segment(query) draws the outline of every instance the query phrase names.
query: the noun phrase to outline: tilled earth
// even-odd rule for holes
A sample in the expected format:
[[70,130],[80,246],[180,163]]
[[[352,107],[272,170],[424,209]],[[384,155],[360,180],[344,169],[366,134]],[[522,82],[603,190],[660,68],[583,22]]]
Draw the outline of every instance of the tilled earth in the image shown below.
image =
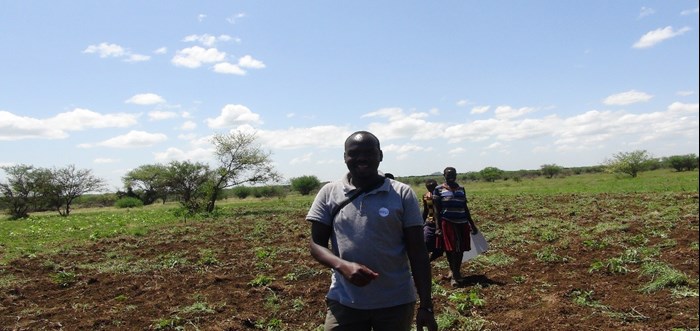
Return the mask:
[[[467,276],[464,287],[453,288],[441,276],[448,271],[443,257],[433,263],[434,295],[437,317],[451,330],[698,330],[698,193],[565,196],[550,197],[524,196],[504,200],[496,198],[471,201],[470,206],[492,248],[484,257],[463,264],[463,274]],[[42,255],[17,259],[0,268],[0,306],[0,330],[319,330],[325,313],[324,296],[330,281],[330,272],[312,260],[308,254],[309,228],[304,219],[305,209],[293,213],[277,215],[250,213],[159,228],[142,236],[109,238],[67,249],[57,255]],[[683,273],[688,281],[648,293],[641,290],[655,278],[642,272],[642,263],[627,263],[624,272],[610,268],[590,272],[593,263],[618,257],[630,248],[639,248],[644,256],[651,257]],[[478,294],[484,305],[456,300],[452,293],[471,293]],[[610,229],[599,225],[616,223],[625,225]]]

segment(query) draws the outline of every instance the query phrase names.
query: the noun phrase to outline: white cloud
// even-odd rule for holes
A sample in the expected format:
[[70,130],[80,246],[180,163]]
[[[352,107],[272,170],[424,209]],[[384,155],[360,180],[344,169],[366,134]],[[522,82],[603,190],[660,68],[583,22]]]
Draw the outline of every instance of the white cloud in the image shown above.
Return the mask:
[[130,126],[136,124],[136,116],[125,114],[110,114],[104,115],[85,109],[76,108],[72,111],[59,114],[53,117],[45,119],[37,119],[28,117],[18,116],[8,112],[0,111],[0,140],[17,140],[34,138],[53,139],[60,139],[68,137],[67,131],[76,131],[93,128],[124,127]]
[[699,8],[697,7],[695,8],[681,11],[681,15],[685,16],[694,14],[698,14],[699,12]]
[[183,123],[180,128],[182,130],[188,131],[193,130],[197,128],[197,124],[195,122],[191,121],[188,120]]
[[151,57],[146,55],[136,54],[130,54],[125,61],[128,62],[142,62],[150,60]]
[[289,163],[292,165],[300,164],[305,163],[310,163],[312,160],[313,153],[306,153],[298,157],[292,158]]
[[238,13],[230,16],[226,19],[230,24],[234,24],[236,23],[238,19],[244,18],[247,15],[244,13]]
[[0,141],[10,141],[28,139],[63,139],[69,136],[68,134],[64,129],[53,127],[47,124],[45,120],[41,120],[24,116],[18,116],[6,111],[0,111]]
[[423,153],[433,150],[429,147],[425,147],[413,144],[403,144],[399,145],[395,144],[390,144],[382,147],[382,151],[385,153],[389,153],[394,156],[398,160],[402,160],[407,159],[410,155]]
[[153,51],[153,53],[158,54],[166,54],[168,50],[167,47],[161,47]]
[[675,102],[670,105],[669,106],[667,110],[670,112],[683,113],[693,113],[697,114],[699,111],[699,105],[698,103],[692,104],[688,104],[677,102]]
[[203,162],[205,163],[212,158],[213,150],[209,149],[201,148],[195,148],[187,151],[172,147],[171,147],[162,152],[158,152],[154,153],[154,157],[157,162],[182,161],[191,160],[197,162]]
[[639,19],[643,18],[647,16],[653,15],[655,12],[655,10],[653,8],[643,7],[640,10],[640,12],[638,17]]
[[604,104],[609,105],[627,105],[640,102],[646,102],[650,100],[653,96],[646,93],[633,90],[623,92],[606,97],[603,101]]
[[215,48],[210,48],[206,49],[199,46],[194,46],[192,47],[183,49],[178,51],[171,61],[175,65],[190,68],[198,68],[204,63],[212,63],[224,61],[226,57],[226,53],[220,51]]
[[470,112],[472,114],[482,114],[488,112],[490,108],[490,106],[476,106],[478,107],[473,107]]
[[696,93],[693,91],[680,91],[676,92],[677,95],[682,96],[688,96],[693,95]]
[[494,111],[494,113],[497,118],[506,119],[519,117],[531,112],[535,112],[535,109],[531,107],[514,108],[510,106],[498,106]]
[[97,45],[91,45],[86,48],[82,53],[91,54],[98,54],[100,58],[107,58],[109,57],[118,58],[127,57],[123,60],[126,62],[141,62],[150,60],[150,56],[138,54],[133,53],[119,45],[104,42]]
[[219,36],[214,36],[207,34],[201,35],[190,35],[186,36],[183,40],[185,42],[198,42],[205,46],[209,47],[213,47],[215,45],[219,42],[226,42],[232,40],[231,36],[223,34]]
[[155,110],[157,111],[152,111],[148,113],[148,115],[149,119],[153,121],[164,120],[178,117],[178,114],[174,112],[164,111],[159,111]]
[[306,128],[291,128],[284,130],[275,130],[267,131],[263,130],[257,131],[257,136],[265,147],[284,149],[294,149],[307,147],[318,148],[336,148],[343,145],[344,141],[351,132],[347,127],[342,127],[327,125],[325,126],[317,126]]
[[206,19],[207,15],[205,14],[198,14],[197,16],[197,20],[200,22],[204,21]]
[[213,68],[214,72],[225,74],[231,74],[243,76],[247,72],[237,65],[232,64],[227,62],[222,62],[220,63],[215,64]]
[[119,160],[118,159],[106,158],[97,158],[93,160],[94,163],[99,164],[106,164],[119,162]]
[[266,66],[263,62],[253,58],[253,57],[249,55],[245,55],[239,59],[238,64],[241,67],[255,69],[261,69],[266,67]]
[[633,46],[633,48],[638,48],[638,49],[651,47],[663,41],[683,34],[686,32],[690,31],[690,27],[684,27],[676,31],[670,26],[654,30],[647,33],[640,38]]
[[470,102],[468,100],[464,99],[460,100],[458,100],[456,104],[456,105],[460,107],[464,107],[468,105]]
[[210,128],[220,128],[233,127],[245,124],[261,124],[260,115],[253,112],[248,108],[242,105],[234,104],[227,104],[221,111],[220,115],[213,119],[207,119],[206,122]]
[[150,105],[164,103],[167,101],[164,98],[156,94],[152,93],[144,93],[142,94],[137,94],[126,100],[125,99],[125,103],[135,104],[140,105]]
[[127,53],[124,48],[116,44],[112,44],[103,42],[97,45],[91,45],[86,48],[82,53],[94,54],[94,53],[98,54],[101,58],[112,57],[120,57],[126,55]]
[[128,148],[149,147],[167,140],[167,136],[159,133],[150,133],[143,131],[137,131],[133,130],[124,135],[117,136],[95,144],[82,144],[78,147],[86,148],[99,146],[103,147],[118,148]]
[[103,128],[126,127],[131,126],[136,124],[138,115],[126,114],[121,113],[113,114],[102,114],[85,109],[77,108],[72,111],[59,114],[51,118],[46,119],[46,125],[52,127],[70,131],[74,131],[95,128]]

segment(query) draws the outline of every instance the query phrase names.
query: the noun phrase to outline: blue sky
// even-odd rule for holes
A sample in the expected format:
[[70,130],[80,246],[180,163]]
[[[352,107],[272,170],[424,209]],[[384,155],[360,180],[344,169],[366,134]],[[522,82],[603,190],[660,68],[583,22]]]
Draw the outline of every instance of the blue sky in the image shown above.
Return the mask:
[[212,162],[211,134],[236,130],[255,131],[263,148],[270,151],[276,167],[287,179],[312,174],[325,181],[339,178],[347,171],[341,157],[343,140],[355,130],[370,130],[380,138],[385,157],[379,169],[401,176],[430,174],[452,165],[460,172],[477,171],[491,165],[504,170],[535,169],[546,163],[569,167],[599,165],[616,153],[644,149],[655,157],[698,153],[699,29],[698,1],[220,1],[36,1],[1,1],[0,17],[0,165],[25,164],[51,168],[73,164],[107,180],[112,191],[121,187],[121,176],[139,165],[184,160]]

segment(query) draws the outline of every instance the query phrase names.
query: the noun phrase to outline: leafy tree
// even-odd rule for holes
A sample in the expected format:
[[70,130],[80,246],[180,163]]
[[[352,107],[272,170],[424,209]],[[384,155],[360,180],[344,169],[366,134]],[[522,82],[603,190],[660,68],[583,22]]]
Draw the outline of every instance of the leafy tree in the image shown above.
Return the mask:
[[277,181],[282,178],[274,169],[270,156],[270,152],[262,150],[260,146],[255,144],[256,137],[255,133],[248,133],[240,131],[224,134],[215,134],[212,140],[215,147],[215,156],[219,164],[214,177],[206,210],[212,212],[219,195],[226,188],[247,183],[253,184],[271,181]]
[[160,164],[149,164],[140,166],[128,172],[122,179],[124,186],[128,189],[130,188],[139,192],[140,192],[139,197],[145,205],[149,205],[155,202],[156,199],[161,198],[164,203],[167,197],[168,187],[166,182],[167,172],[167,166]]
[[653,158],[646,150],[638,150],[630,152],[621,152],[616,154],[610,159],[605,162],[607,171],[614,173],[618,173],[627,174],[634,178],[640,172],[647,169]]
[[563,169],[562,167],[555,164],[543,164],[540,169],[545,176],[547,178],[551,178],[559,174]]
[[0,183],[0,199],[5,207],[2,208],[7,208],[11,217],[15,219],[28,217],[29,210],[39,204],[42,197],[42,185],[44,179],[48,178],[47,174],[48,170],[21,164],[23,165],[17,165],[0,167],[5,171],[7,179],[7,183]]
[[212,182],[213,174],[208,165],[199,162],[195,163],[188,161],[172,161],[167,168],[165,181],[170,190],[177,195],[182,206],[191,214],[201,210],[208,195],[212,187]]
[[502,178],[504,171],[499,169],[495,167],[487,167],[483,169],[482,169],[479,173],[482,179],[488,182],[493,182],[497,180],[498,179]]
[[90,192],[95,192],[104,190],[106,186],[106,181],[93,175],[91,169],[77,169],[73,164],[69,166],[52,170],[50,184],[43,188],[46,196],[49,197],[51,204],[58,211],[61,216],[69,216],[73,201],[84,194]]
[[667,161],[670,165],[672,167],[677,171],[685,171],[685,170],[689,171],[693,170],[698,167],[698,157],[694,154],[690,154],[686,155],[675,155],[668,158]]
[[290,182],[293,189],[303,195],[308,195],[312,191],[320,187],[321,183],[319,179],[315,176],[300,176],[302,177],[293,178]]

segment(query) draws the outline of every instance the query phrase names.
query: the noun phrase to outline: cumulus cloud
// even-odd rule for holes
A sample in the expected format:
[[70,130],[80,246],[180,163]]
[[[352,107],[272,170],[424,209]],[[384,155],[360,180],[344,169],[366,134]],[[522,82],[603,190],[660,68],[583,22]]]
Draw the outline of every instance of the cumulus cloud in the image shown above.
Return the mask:
[[675,31],[671,26],[666,26],[668,27],[658,29],[648,32],[639,39],[633,46],[633,48],[639,48],[637,49],[647,48],[651,47],[663,41],[683,34],[691,30],[689,27],[684,27],[680,29]]
[[150,56],[132,53],[132,52],[117,44],[113,44],[104,42],[102,43],[89,46],[82,52],[88,54],[97,54],[101,58],[107,58],[111,57],[116,58],[124,58],[124,62],[141,62],[150,60]]
[[191,121],[188,120],[183,123],[180,128],[182,130],[188,131],[193,130],[197,128],[197,124],[195,122]]
[[214,65],[213,70],[218,73],[227,74],[239,75],[242,76],[246,74],[246,71],[241,68],[240,66],[226,62],[222,62]]
[[91,45],[86,48],[82,53],[93,54],[98,54],[100,58],[115,57],[120,57],[126,55],[126,50],[122,47],[116,44],[112,44],[103,42],[97,45]]
[[653,15],[655,12],[655,10],[653,8],[643,7],[640,10],[640,12],[638,17],[639,19],[643,18],[647,16]]
[[224,61],[226,57],[226,53],[220,51],[215,48],[208,48],[206,49],[199,46],[194,46],[192,47],[183,49],[178,51],[171,61],[174,65],[189,68],[197,68],[206,63],[215,63]]
[[35,138],[42,139],[62,139],[68,137],[68,131],[78,131],[88,129],[115,127],[126,127],[136,124],[137,115],[121,114],[110,114],[104,115],[85,109],[76,108],[72,111],[59,114],[53,117],[45,119],[39,119],[22,116],[18,116],[8,112],[0,111],[0,140],[17,140]]
[[470,112],[472,114],[482,114],[487,112],[490,110],[490,106],[476,106],[478,107],[473,107]]
[[292,165],[300,164],[304,163],[308,163],[312,161],[313,153],[306,153],[298,157],[292,158],[289,163]]
[[226,42],[232,40],[231,36],[223,34],[219,36],[213,36],[208,34],[198,35],[195,34],[186,36],[183,40],[185,42],[196,42],[200,43],[205,46],[209,47],[213,47],[215,45],[219,42]]
[[514,108],[510,106],[498,106],[494,111],[497,118],[512,118],[519,117],[532,112],[535,111],[535,108],[529,107]]
[[106,158],[97,158],[93,160],[94,163],[99,164],[107,164],[119,162],[119,160],[118,159]]
[[263,62],[253,58],[253,57],[249,55],[245,55],[239,59],[238,64],[241,67],[255,69],[261,69],[266,67],[266,66]]
[[245,13],[238,13],[230,16],[225,20],[231,24],[236,24],[236,23],[238,20],[243,18],[247,16],[246,15]]
[[137,94],[126,100],[125,99],[125,103],[141,105],[150,105],[164,103],[167,101],[162,97],[153,93],[144,93],[142,94]]
[[205,120],[210,128],[220,128],[233,127],[245,124],[261,124],[260,115],[253,112],[245,106],[236,104],[227,104],[221,111],[220,115],[215,118]]
[[628,105],[630,104],[649,101],[653,96],[646,93],[633,90],[628,91],[616,94],[606,97],[603,101],[604,104],[609,105]]
[[164,111],[152,111],[148,113],[149,120],[153,121],[164,120],[178,117],[178,114],[174,112]]
[[336,148],[343,145],[345,138],[352,133],[347,127],[343,127],[328,125],[323,126],[317,126],[306,128],[291,128],[283,130],[264,130],[256,131],[261,143],[272,148],[287,149],[294,149],[307,147],[320,148]]
[[171,147],[162,152],[158,152],[154,153],[154,157],[157,162],[161,162],[163,163],[171,161],[179,161],[194,160],[198,162],[204,162],[211,159],[213,154],[213,150],[204,148],[196,148],[189,150],[184,150],[177,148]]
[[681,11],[681,15],[685,16],[694,14],[698,14],[699,12],[699,8],[697,7],[695,8]]
[[48,125],[47,121],[24,116],[19,116],[6,111],[0,111],[0,141],[8,141],[28,139],[63,139],[68,137],[68,133],[63,129],[52,127]]
[[149,147],[167,140],[167,136],[164,134],[132,130],[126,134],[114,137],[98,143],[90,144],[82,144],[78,146],[82,148],[89,148],[98,146],[102,147],[119,148],[130,148]]

